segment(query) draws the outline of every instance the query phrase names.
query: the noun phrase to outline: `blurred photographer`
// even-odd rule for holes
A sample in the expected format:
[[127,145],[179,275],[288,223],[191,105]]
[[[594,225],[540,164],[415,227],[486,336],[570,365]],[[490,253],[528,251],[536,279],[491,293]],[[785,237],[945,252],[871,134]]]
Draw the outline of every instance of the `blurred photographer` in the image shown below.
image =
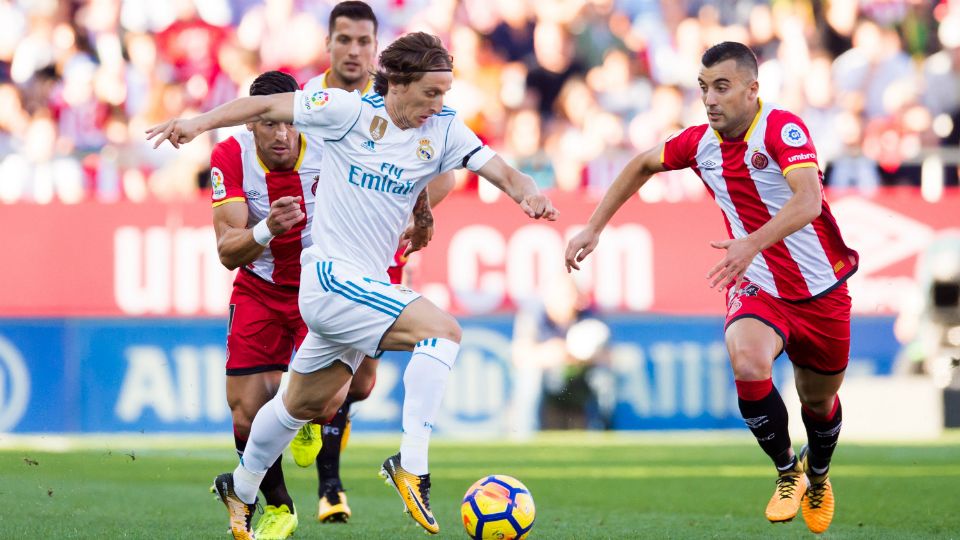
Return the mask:
[[602,321],[568,274],[559,272],[549,282],[542,300],[520,309],[515,320],[513,358],[516,375],[514,390],[514,410],[511,418],[516,435],[527,435],[537,429],[609,429],[614,402],[614,386],[608,360],[609,327]]
[[918,261],[916,275],[919,293],[906,302],[895,323],[895,334],[904,347],[900,354],[898,371],[929,373],[939,387],[960,387],[957,362],[960,357],[960,233],[954,232],[941,235],[930,243]]

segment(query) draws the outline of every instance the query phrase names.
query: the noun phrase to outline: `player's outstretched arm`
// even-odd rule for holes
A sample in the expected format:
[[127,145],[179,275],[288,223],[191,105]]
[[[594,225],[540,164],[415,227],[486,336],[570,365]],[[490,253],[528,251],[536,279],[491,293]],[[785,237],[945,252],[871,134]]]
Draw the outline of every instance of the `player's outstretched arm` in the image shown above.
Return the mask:
[[548,197],[540,193],[532,178],[507,164],[499,155],[495,155],[481,168],[476,172],[482,177],[488,180],[518,203],[523,211],[530,217],[534,219],[543,218],[554,222],[559,216],[559,211],[554,208]]
[[302,197],[285,196],[273,201],[268,216],[261,223],[247,229],[249,211],[246,202],[231,202],[215,207],[213,220],[217,241],[217,249],[221,263],[228,269],[233,270],[252,262],[260,256],[272,238],[288,231],[305,217],[300,205]]
[[661,160],[663,144],[642,153],[629,162],[610,187],[593,213],[584,229],[570,240],[565,252],[565,263],[568,273],[572,269],[580,270],[579,264],[596,248],[600,233],[619,208],[648,181],[652,175],[665,170]]
[[294,93],[282,93],[239,98],[219,106],[208,112],[189,119],[173,119],[151,127],[146,132],[148,141],[154,139],[154,148],[158,147],[164,140],[168,140],[176,149],[181,144],[188,143],[200,134],[217,128],[233,126],[262,120],[291,123],[294,119]]

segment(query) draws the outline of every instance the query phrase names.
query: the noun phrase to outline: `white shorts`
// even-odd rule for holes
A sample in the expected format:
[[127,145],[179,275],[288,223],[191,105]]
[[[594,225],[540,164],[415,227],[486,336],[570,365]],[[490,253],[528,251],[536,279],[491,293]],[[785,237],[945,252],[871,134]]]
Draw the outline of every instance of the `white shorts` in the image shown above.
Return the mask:
[[418,293],[401,285],[395,285],[366,277],[349,271],[341,265],[335,266],[333,262],[308,263],[302,268],[299,297],[300,313],[309,330],[289,368],[300,373],[310,373],[326,367],[338,359],[355,372],[365,356],[377,357],[380,353],[378,347],[383,336],[407,305],[420,297]]

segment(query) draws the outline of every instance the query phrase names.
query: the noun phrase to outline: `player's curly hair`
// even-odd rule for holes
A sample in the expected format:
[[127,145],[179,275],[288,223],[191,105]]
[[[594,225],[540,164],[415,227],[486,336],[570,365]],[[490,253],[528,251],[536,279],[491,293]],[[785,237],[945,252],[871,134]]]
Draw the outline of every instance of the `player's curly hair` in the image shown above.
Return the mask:
[[417,32],[404,35],[392,43],[379,56],[379,68],[374,75],[374,91],[382,96],[387,95],[388,83],[399,85],[406,85],[421,79],[425,72],[436,71],[452,71],[453,65],[453,58],[438,37],[422,32]]
[[251,96],[268,95],[280,93],[294,92],[300,89],[298,82],[293,76],[287,73],[279,71],[269,71],[261,74],[250,84],[249,93]]

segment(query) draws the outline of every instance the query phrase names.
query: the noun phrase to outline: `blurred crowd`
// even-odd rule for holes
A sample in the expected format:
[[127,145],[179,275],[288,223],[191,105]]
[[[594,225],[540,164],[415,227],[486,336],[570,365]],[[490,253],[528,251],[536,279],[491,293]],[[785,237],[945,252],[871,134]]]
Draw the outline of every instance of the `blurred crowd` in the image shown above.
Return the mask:
[[[696,78],[702,50],[722,40],[747,42],[759,55],[761,96],[799,113],[811,129],[829,185],[869,192],[885,185],[956,185],[960,146],[960,0],[370,0],[380,20],[380,48],[402,33],[421,29],[441,36],[455,57],[456,83],[447,100],[491,146],[547,188],[600,192],[632,155],[661,141],[684,126],[705,121]],[[213,136],[176,150],[167,145],[155,151],[142,138],[145,127],[171,117],[196,114],[244,93],[257,73],[275,68],[288,71],[304,82],[329,66],[324,43],[332,0],[0,0],[0,202],[172,200],[203,196]],[[699,180],[686,171],[659,175],[641,195],[648,200],[680,200],[705,196]],[[464,174],[459,187],[489,197],[493,191]]]

